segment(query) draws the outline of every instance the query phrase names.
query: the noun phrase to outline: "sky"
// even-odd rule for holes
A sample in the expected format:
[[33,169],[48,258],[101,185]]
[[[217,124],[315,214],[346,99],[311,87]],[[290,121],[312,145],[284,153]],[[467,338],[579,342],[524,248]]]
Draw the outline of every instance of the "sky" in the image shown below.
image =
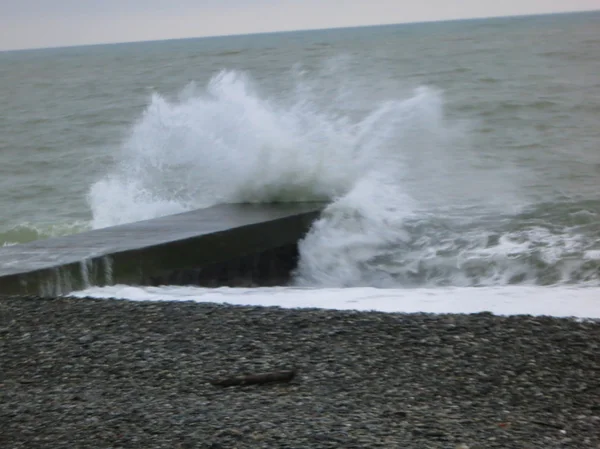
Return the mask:
[[536,14],[600,9],[600,0],[328,0],[0,0],[0,50],[53,47],[118,42],[139,41],[294,30],[459,19],[468,18]]

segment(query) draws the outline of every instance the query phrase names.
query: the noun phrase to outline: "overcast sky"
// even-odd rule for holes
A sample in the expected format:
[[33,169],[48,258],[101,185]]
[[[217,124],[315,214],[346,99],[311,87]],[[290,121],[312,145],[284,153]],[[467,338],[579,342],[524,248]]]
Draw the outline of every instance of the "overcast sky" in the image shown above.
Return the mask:
[[274,31],[437,20],[589,10],[600,9],[600,0],[0,0],[0,50],[102,43],[250,33]]

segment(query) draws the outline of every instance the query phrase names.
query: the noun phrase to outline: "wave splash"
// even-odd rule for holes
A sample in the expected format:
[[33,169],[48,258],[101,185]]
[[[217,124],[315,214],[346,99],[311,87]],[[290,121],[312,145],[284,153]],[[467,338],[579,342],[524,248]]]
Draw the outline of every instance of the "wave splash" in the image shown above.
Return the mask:
[[[170,214],[219,203],[327,200],[346,193],[367,171],[379,169],[398,153],[390,144],[394,140],[389,137],[398,118],[393,114],[404,104],[400,101],[390,101],[376,105],[362,114],[341,114],[333,100],[329,109],[322,109],[318,104],[317,94],[305,86],[294,89],[287,98],[276,100],[259,94],[251,79],[243,73],[228,71],[216,75],[203,91],[192,85],[186,87],[174,102],[155,94],[145,112],[133,128],[119,155],[113,170],[90,188],[89,201],[93,215],[93,227],[98,228]],[[423,90],[416,95],[434,97],[435,93]]]
[[301,257],[296,275],[297,285],[338,287],[353,286],[401,287],[455,285],[459,286],[573,282],[599,278],[593,238],[568,231],[549,231],[545,225],[514,224],[520,214],[529,207],[519,183],[524,171],[469,144],[469,124],[447,119],[442,92],[423,86],[407,92],[399,86],[395,97],[383,97],[376,84],[362,85],[343,77],[343,66],[337,73],[313,74],[296,69],[291,75],[289,89],[270,96],[244,72],[224,71],[213,77],[204,89],[190,83],[174,100],[155,94],[123,145],[112,170],[90,188],[89,201],[93,216],[92,227],[97,228],[157,217],[221,203],[323,201],[331,203],[300,245]]
[[[371,173],[383,173],[399,182],[401,177],[420,176],[417,166],[431,165],[434,160],[441,168],[444,161],[431,155],[433,147],[438,157],[459,133],[444,121],[442,93],[424,86],[396,99],[372,99],[363,91],[376,90],[376,85],[359,88],[351,82],[345,89],[334,79],[328,89],[317,75],[312,79],[298,69],[289,76],[292,81],[288,93],[274,97],[261,93],[259,87],[244,73],[224,71],[212,78],[204,90],[191,83],[172,101],[156,93],[117,154],[113,170],[92,186],[88,197],[93,216],[92,227],[98,228],[166,215],[220,203],[249,202],[327,201],[346,194],[360,180]],[[444,170],[452,169],[451,156],[446,154]],[[405,168],[407,162],[414,166],[409,173]]]
[[[341,201],[330,205],[300,245],[301,257],[295,280],[299,286],[345,287],[375,286],[380,288],[417,287],[474,287],[512,285],[586,285],[597,286],[600,279],[600,230],[597,225],[597,213],[591,222],[573,225],[572,216],[564,212],[570,206],[564,205],[552,216],[543,221],[541,207],[534,207],[536,219],[527,219],[526,214],[482,216],[467,220],[426,214],[409,216],[399,221],[397,214],[392,214],[396,222],[389,226],[392,217],[372,215],[351,203]],[[357,213],[351,220],[339,219]],[[600,212],[600,201],[596,206]]]

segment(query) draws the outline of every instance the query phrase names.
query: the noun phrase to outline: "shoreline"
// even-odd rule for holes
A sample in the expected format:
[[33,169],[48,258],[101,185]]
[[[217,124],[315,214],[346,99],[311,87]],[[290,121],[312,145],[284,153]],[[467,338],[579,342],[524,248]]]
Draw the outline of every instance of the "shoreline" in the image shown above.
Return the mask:
[[[505,448],[600,447],[600,321],[549,317],[442,314],[438,315],[236,306],[188,302],[145,302],[69,298],[0,298],[0,358],[1,362],[0,443],[9,448],[86,447],[247,448],[394,448]],[[207,379],[296,368],[292,382],[222,388],[208,383]]]

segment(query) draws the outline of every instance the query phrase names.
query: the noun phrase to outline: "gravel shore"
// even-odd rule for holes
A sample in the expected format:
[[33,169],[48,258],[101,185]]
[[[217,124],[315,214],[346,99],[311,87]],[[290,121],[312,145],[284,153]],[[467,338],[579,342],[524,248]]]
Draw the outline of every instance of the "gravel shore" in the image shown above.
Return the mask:
[[[7,448],[395,448],[600,448],[600,322],[542,317],[498,317],[486,313],[471,315],[392,314],[321,310],[296,310],[189,303],[139,303],[115,300],[10,298],[0,300],[0,448]],[[261,373],[295,368],[297,374],[291,382],[226,388],[212,385],[207,380],[233,375]]]

